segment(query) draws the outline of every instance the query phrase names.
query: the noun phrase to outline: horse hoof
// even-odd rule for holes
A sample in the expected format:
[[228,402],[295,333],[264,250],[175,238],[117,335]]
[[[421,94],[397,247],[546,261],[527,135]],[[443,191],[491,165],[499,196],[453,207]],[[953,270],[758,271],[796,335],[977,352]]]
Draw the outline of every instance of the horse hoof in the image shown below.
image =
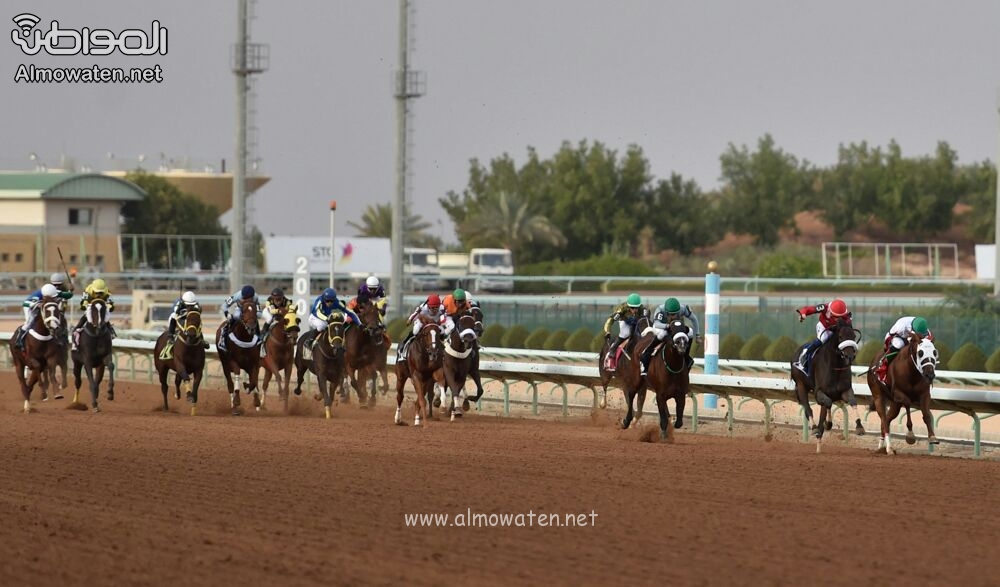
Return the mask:
[[855,434],[858,436],[864,436],[865,434],[865,430],[863,426],[859,424],[858,423],[855,430]]
[[674,428],[677,429],[678,429],[682,428],[683,424],[683,421],[679,420],[676,420],[674,424]]
[[313,400],[319,401],[323,398],[322,397],[319,393],[314,393],[313,398],[315,399]]
[[93,405],[92,411],[93,413],[97,413],[101,412],[101,411],[100,407],[95,405],[94,407]]
[[300,396],[302,392],[300,388],[295,388],[297,389],[293,390],[294,395],[299,396]]
[[241,414],[239,409],[237,408],[233,408],[231,415],[236,416],[240,416]]
[[932,445],[936,445],[940,443],[940,441],[935,437],[937,436],[929,436],[928,441],[928,443]]
[[109,390],[106,395],[106,399],[109,401],[114,401],[114,392],[110,390]]
[[438,408],[440,408],[442,403],[440,397],[435,397],[432,403],[433,403],[433,407]]
[[471,409],[471,405],[469,400],[468,399],[464,399],[462,405],[462,410],[463,412],[467,412]]
[[827,431],[832,430],[833,426],[832,421],[826,421],[824,425],[825,425],[825,428]]
[[602,398],[599,402],[599,408],[604,409],[607,407],[607,403],[605,399]]
[[908,445],[913,445],[916,443],[916,439],[915,435],[911,432],[906,434],[905,440]]

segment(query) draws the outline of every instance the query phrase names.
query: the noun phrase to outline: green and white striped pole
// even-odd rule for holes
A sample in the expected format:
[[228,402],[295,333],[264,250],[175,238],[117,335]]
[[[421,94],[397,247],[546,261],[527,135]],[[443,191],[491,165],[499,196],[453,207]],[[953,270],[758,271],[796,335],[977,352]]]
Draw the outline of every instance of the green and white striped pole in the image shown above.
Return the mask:
[[[706,322],[705,339],[704,370],[705,375],[715,375],[719,374],[718,365],[719,354],[720,290],[720,277],[717,272],[717,265],[716,261],[709,261],[705,284],[705,318]],[[704,394],[704,404],[706,408],[717,409],[717,396],[713,394]]]

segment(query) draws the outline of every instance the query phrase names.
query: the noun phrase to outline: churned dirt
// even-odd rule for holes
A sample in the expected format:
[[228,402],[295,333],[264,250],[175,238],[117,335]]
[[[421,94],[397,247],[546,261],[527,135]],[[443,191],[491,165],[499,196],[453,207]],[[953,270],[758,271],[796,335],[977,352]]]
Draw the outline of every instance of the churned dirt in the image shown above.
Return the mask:
[[[24,416],[15,378],[6,371],[0,381],[0,585],[241,585],[640,584],[697,585],[855,584],[988,585],[1000,575],[996,538],[1000,533],[1000,462],[904,454],[889,458],[831,441],[818,456],[811,444],[677,433],[669,444],[647,430],[618,431],[613,410],[566,420],[534,420],[471,414],[459,422],[434,421],[422,428],[392,426],[392,408],[359,409],[356,405],[337,405],[333,420],[324,420],[312,398],[299,398],[288,417],[273,403],[269,412],[231,417],[224,394],[210,385],[199,415],[155,412],[159,390],[146,384],[119,383],[116,402],[104,402],[102,414],[65,409],[70,401],[35,403],[37,412]],[[525,514],[587,514],[584,527],[483,527],[407,527],[405,514],[467,514]],[[406,400],[406,419],[412,423],[412,401]]]

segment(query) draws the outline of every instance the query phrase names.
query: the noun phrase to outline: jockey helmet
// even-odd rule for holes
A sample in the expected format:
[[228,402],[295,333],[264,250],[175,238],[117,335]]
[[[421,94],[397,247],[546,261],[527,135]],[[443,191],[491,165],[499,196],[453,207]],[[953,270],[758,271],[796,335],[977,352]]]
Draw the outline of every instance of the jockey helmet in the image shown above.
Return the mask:
[[333,302],[337,301],[337,296],[336,291],[332,288],[326,288],[322,294],[322,300],[325,302]]
[[915,317],[911,323],[911,327],[914,332],[922,336],[927,336],[928,332],[928,324],[925,318],[919,317]]
[[376,276],[372,275],[367,278],[365,283],[367,287],[371,290],[377,289],[380,285],[380,281]]
[[464,289],[458,288],[460,289],[455,289],[453,293],[453,297],[455,301],[466,301],[466,294]]
[[181,299],[184,304],[189,305],[193,305],[197,304],[197,299],[196,294],[192,291],[187,291],[182,295]]
[[57,286],[62,284],[65,280],[65,275],[60,272],[55,272],[50,277],[50,283]]
[[272,289],[271,295],[272,297],[279,298],[279,299],[284,297],[285,295],[283,289],[279,287]]
[[671,297],[666,300],[664,304],[664,308],[667,313],[676,313],[680,312],[681,306],[679,302],[676,298]]
[[105,294],[109,293],[105,280],[99,278],[94,280],[91,284],[92,291],[96,294]]
[[252,285],[246,285],[241,288],[241,292],[240,294],[242,299],[248,299],[254,297],[256,292]]
[[842,317],[847,315],[847,306],[845,302],[841,299],[837,298],[832,301],[829,306],[829,310],[830,314],[836,317]]
[[58,288],[54,285],[50,283],[42,286],[41,291],[41,295],[44,297],[53,297],[57,296],[59,292]]
[[436,294],[430,294],[426,301],[427,306],[431,308],[436,308],[441,305],[441,301],[440,297]]
[[627,298],[626,304],[631,308],[638,308],[641,304],[641,298],[639,294],[635,293],[631,293]]

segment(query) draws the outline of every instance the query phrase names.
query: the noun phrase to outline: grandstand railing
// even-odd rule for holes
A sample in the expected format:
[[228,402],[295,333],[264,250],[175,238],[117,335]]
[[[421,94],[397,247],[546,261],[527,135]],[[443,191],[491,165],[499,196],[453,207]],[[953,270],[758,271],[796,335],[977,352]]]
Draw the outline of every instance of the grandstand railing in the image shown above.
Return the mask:
[[[598,408],[600,401],[600,382],[595,353],[488,348],[483,350],[480,371],[484,378],[502,384],[501,398],[483,396],[483,400],[503,403],[503,414],[509,415],[512,405],[522,403],[530,406],[533,414],[537,415],[540,407],[557,407],[565,417],[572,408]],[[779,362],[726,360],[719,360],[720,371],[737,374],[708,375],[695,372],[691,374],[691,397],[701,394],[713,394],[728,399],[724,417],[731,433],[739,409],[750,400],[763,404],[765,434],[769,436],[773,427],[772,412],[775,405],[784,402],[795,402],[794,385],[787,376],[788,363]],[[932,391],[932,409],[939,411],[935,424],[952,415],[964,414],[972,420],[974,456],[981,456],[982,421],[1000,413],[1000,374],[938,371],[936,381],[948,386],[935,385]],[[155,380],[152,356],[154,340],[129,340],[115,339],[116,363],[133,380],[144,377],[151,383]],[[528,384],[531,400],[518,400],[511,394],[511,384]],[[866,383],[854,383],[854,392],[861,401],[871,396]],[[846,440],[850,430],[847,407],[839,406],[843,419],[842,432]],[[697,432],[699,415],[697,400],[691,403],[692,429]],[[0,342],[6,349],[11,333],[0,333]],[[807,422],[803,417],[802,428],[803,440],[808,440]],[[557,402],[545,402],[540,394],[559,397]],[[213,344],[207,355],[217,360],[217,352]],[[865,368],[854,367],[854,375],[864,375]],[[11,365],[8,348],[3,358],[6,365]],[[210,370],[206,370],[206,385],[213,376]],[[547,393],[542,384],[551,385]],[[699,358],[695,365],[703,365]],[[774,376],[759,376],[768,373]]]

